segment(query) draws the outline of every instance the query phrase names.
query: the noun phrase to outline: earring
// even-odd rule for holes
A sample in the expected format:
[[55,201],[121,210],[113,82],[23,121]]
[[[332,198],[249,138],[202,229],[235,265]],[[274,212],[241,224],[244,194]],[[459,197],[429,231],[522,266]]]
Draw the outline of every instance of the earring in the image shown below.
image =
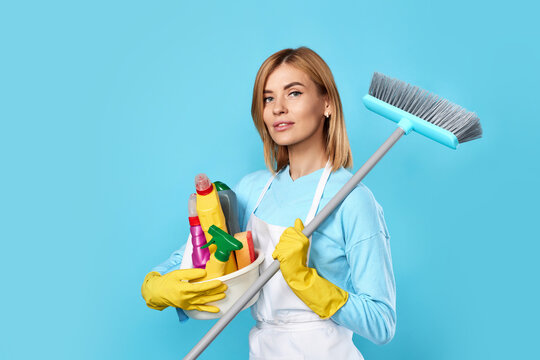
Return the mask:
[[330,119],[330,115],[326,113],[323,115],[325,116],[325,120],[329,120]]

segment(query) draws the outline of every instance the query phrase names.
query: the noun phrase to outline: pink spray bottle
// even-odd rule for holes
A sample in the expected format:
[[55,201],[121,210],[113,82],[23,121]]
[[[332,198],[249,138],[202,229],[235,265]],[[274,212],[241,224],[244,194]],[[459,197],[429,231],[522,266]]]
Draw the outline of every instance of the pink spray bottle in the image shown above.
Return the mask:
[[207,245],[207,241],[200,223],[198,216],[196,205],[197,198],[195,193],[191,194],[188,203],[188,209],[190,228],[190,232],[192,236],[192,246],[193,244],[192,260],[194,268],[198,268],[205,269],[206,264],[210,257],[210,253],[208,248],[201,249],[201,246]]

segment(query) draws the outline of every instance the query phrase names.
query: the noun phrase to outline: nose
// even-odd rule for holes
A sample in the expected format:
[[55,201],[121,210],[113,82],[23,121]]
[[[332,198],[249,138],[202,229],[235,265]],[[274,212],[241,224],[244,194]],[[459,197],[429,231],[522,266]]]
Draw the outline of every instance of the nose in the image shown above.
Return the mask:
[[274,103],[273,112],[274,115],[279,115],[283,113],[286,113],[287,111],[286,107],[285,102],[281,97],[277,97]]

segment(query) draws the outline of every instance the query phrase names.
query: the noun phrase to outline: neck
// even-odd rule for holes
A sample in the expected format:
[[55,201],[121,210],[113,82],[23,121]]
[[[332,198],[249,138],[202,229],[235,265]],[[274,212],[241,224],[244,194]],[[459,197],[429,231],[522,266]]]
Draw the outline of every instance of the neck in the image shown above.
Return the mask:
[[328,159],[321,136],[321,141],[317,142],[311,141],[288,146],[289,162],[289,170],[291,178],[293,181],[301,177],[309,174],[324,167]]

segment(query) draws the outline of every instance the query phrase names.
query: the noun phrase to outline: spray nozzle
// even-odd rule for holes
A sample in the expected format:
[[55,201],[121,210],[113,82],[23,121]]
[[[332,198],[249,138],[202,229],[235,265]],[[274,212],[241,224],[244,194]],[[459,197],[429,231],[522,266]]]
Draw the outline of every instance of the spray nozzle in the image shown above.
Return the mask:
[[239,250],[243,248],[243,244],[232,236],[218,227],[213,225],[209,228],[208,232],[213,238],[205,245],[200,248],[206,248],[214,243],[218,247],[214,255],[216,259],[222,262],[228,261],[230,256],[231,251]]

